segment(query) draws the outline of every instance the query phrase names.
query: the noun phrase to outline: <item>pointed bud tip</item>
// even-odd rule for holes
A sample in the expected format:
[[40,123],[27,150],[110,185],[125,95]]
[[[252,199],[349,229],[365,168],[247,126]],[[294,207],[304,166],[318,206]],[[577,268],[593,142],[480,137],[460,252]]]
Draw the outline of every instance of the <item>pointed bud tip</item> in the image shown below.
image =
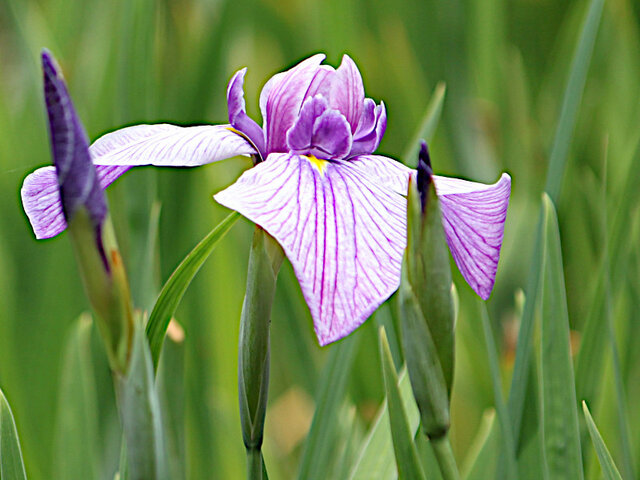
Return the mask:
[[417,170],[417,187],[420,194],[421,205],[423,213],[425,212],[428,195],[428,190],[432,180],[433,171],[432,170],[430,156],[426,142],[423,140],[421,144],[418,161]]

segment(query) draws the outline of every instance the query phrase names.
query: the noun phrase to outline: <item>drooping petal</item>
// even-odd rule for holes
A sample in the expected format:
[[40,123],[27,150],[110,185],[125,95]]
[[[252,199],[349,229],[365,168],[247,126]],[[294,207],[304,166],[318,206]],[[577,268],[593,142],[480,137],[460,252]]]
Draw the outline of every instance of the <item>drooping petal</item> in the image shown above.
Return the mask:
[[264,133],[261,127],[252,119],[246,113],[246,106],[244,98],[244,91],[243,89],[244,79],[247,69],[243,68],[234,75],[229,83],[227,91],[228,113],[229,121],[232,127],[246,135],[256,147],[260,151],[261,155],[266,156],[265,149]]
[[353,169],[358,173],[370,181],[404,196],[407,196],[409,176],[415,171],[411,169],[400,162],[388,157],[377,155],[362,155],[348,160]]
[[[31,224],[37,239],[44,239],[53,237],[65,230],[67,226],[62,208],[55,167],[49,166],[37,169],[25,178],[21,192],[23,206]],[[96,166],[99,183],[102,189],[106,188],[131,167],[125,166],[101,166]]]
[[478,295],[485,300],[489,298],[494,284],[503,236],[505,222],[511,187],[511,178],[505,172],[497,183],[489,185],[433,175],[434,181],[439,199],[443,217],[443,223],[448,245],[456,263],[464,278]]
[[351,126],[351,132],[354,133],[358,125],[364,101],[364,88],[361,75],[357,67],[353,61],[348,55],[344,55],[341,64],[335,72],[335,79],[331,86],[330,106],[335,109],[339,110],[345,117]]
[[209,125],[185,127],[168,124],[147,125],[143,124],[124,128],[107,134],[99,138],[91,145],[90,150],[95,165],[139,166],[148,165],[171,167],[194,167],[240,155],[249,155],[257,153],[251,144],[244,138],[231,130],[229,125]]
[[63,78],[51,54],[45,49],[42,53],[42,64],[44,79],[44,96],[48,115],[51,146],[57,186],[61,200],[61,207],[67,219],[71,219],[80,207],[85,207],[94,228],[99,228],[107,214],[107,207],[103,192],[99,186],[96,171],[91,161],[87,135],[77,115]]
[[322,54],[317,54],[303,61],[283,74],[279,74],[267,83],[262,91],[267,90],[266,98],[263,102],[263,94],[261,94],[261,104],[264,104],[264,126],[267,144],[266,148],[267,154],[275,152],[287,152],[286,133],[295,122],[310,84],[321,63],[326,56]]
[[321,345],[338,340],[357,328],[399,285],[401,261],[406,242],[406,199],[395,191],[381,186],[363,176],[350,161],[318,162],[299,155],[271,154],[266,161],[243,173],[237,182],[215,196],[219,203],[237,211],[264,228],[277,239],[291,262],[312,315],[317,336]]

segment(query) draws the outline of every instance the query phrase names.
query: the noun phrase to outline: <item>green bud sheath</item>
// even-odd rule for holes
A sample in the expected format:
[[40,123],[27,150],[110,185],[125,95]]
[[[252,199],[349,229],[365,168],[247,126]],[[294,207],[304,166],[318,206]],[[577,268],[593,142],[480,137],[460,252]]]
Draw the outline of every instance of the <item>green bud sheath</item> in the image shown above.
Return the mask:
[[98,327],[103,339],[112,370],[121,374],[126,373],[130,359],[133,335],[133,315],[128,284],[126,275],[109,216],[105,218],[100,232],[104,253],[96,247],[96,230],[84,208],[80,208],[68,223],[72,243],[87,295],[95,313]]
[[429,437],[438,438],[446,434],[449,428],[449,403],[454,367],[454,306],[451,294],[451,276],[448,253],[437,196],[432,182],[428,184],[423,209],[415,182],[411,179],[409,184],[408,203],[408,223],[407,248],[405,252],[400,290],[400,311],[402,326],[403,348],[414,395],[420,411],[424,430]]
[[277,275],[283,259],[283,253],[279,245],[261,227],[256,226],[249,259],[246,291],[242,310],[239,339],[239,392],[240,414],[243,438],[247,453],[248,479],[262,478],[262,462],[260,452],[263,439],[264,423],[267,403],[269,376],[270,348],[269,331],[271,310],[275,292]]

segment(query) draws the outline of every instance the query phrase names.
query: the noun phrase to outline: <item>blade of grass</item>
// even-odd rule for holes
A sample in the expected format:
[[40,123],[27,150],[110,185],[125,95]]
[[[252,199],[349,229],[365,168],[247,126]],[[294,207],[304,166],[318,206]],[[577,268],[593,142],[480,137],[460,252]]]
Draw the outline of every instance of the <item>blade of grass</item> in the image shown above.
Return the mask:
[[578,480],[584,477],[583,471],[573,368],[570,351],[569,325],[559,232],[554,206],[550,198],[545,193],[543,197],[544,213],[544,231],[542,288],[541,303],[542,322],[541,333],[541,379],[544,447],[549,478],[556,479]]
[[[388,407],[386,401],[382,405],[379,412],[370,429],[363,443],[356,461],[351,470],[349,480],[390,480],[396,475],[390,428]],[[417,433],[420,421],[419,412],[413,398],[410,380],[405,368],[400,374],[399,388],[403,403],[404,410],[407,414],[409,424],[413,435]]]
[[384,327],[379,328],[379,345],[387,402],[389,413],[390,428],[392,437],[398,475],[399,480],[410,479],[426,479],[420,463],[407,417],[402,404],[402,400],[398,384],[398,377],[391,354]]
[[495,410],[488,410],[484,412],[480,425],[463,464],[461,476],[466,480],[484,480],[495,477],[496,469],[496,462],[499,456],[498,443],[499,432],[498,427],[494,420],[496,416]]
[[26,480],[26,475],[17,430],[11,409],[6,399],[2,390],[0,388],[0,479],[22,480]]
[[440,120],[446,92],[446,84],[441,82],[436,85],[422,120],[411,141],[407,146],[401,159],[406,164],[413,167],[417,161],[420,144],[420,140],[424,139],[427,143],[431,142],[433,136]]
[[606,480],[623,480],[615,464],[607,447],[602,438],[592,417],[585,401],[582,401],[582,407],[587,426],[602,469],[603,475]]
[[509,415],[507,408],[502,395],[502,390],[498,359],[496,347],[485,301],[481,302],[481,316],[490,368],[494,395],[494,401],[498,419],[500,426],[502,450],[502,458],[504,465],[499,467],[499,471],[503,468],[508,478],[517,478],[517,469],[515,453],[515,448]]
[[316,397],[316,410],[309,433],[306,440],[298,478],[302,480],[324,479],[326,473],[331,467],[331,461],[335,443],[336,423],[340,406],[344,398],[359,339],[359,335],[351,335],[330,348],[328,360],[321,377]]
[[[560,192],[561,183],[566,165],[566,160],[575,125],[577,113],[589,66],[602,11],[604,0],[591,0],[587,14],[571,64],[569,77],[565,91],[560,115],[551,152],[547,174],[546,188],[552,200],[557,200]],[[519,446],[524,403],[527,389],[534,319],[534,309],[541,268],[541,252],[540,248],[543,212],[541,210],[535,236],[536,240],[526,287],[526,302],[517,342],[516,355],[508,403],[510,416],[513,423],[514,438]]]
[[146,328],[154,369],[157,369],[158,362],[167,328],[187,288],[203,264],[220,241],[240,217],[236,211],[229,215],[219,224],[187,255],[176,269],[162,288],[151,314]]

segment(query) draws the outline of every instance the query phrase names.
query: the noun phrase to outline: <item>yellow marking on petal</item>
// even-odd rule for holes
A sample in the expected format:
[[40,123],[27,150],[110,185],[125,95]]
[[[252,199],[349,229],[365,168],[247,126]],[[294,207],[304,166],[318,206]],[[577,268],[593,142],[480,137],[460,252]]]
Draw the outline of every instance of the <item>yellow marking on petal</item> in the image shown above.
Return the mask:
[[324,172],[329,162],[327,160],[319,159],[313,155],[304,155],[313,167],[315,167],[317,171],[321,174],[324,174]]

